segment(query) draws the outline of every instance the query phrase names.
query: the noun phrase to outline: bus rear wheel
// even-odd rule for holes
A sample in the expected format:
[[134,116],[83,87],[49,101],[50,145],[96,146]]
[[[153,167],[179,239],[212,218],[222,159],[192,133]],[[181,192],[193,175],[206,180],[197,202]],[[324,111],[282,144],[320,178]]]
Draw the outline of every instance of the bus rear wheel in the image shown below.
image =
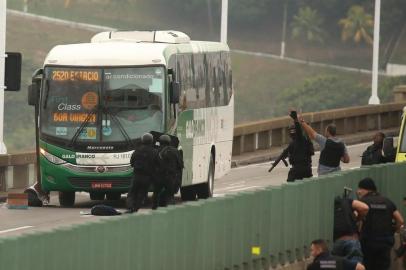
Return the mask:
[[74,205],[75,201],[75,192],[59,192],[59,202],[62,207],[72,207]]
[[120,200],[121,198],[121,193],[119,192],[107,192],[106,195],[107,200]]
[[206,183],[199,184],[197,187],[197,195],[199,199],[205,199],[209,198],[213,196],[214,180],[214,160],[213,155],[211,155],[210,160],[208,174],[208,178]]

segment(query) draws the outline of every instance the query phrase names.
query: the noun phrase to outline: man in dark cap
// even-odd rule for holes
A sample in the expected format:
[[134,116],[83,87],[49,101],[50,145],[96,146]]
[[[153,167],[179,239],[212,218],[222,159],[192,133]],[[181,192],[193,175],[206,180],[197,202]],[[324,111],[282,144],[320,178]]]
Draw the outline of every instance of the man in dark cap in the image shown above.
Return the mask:
[[156,171],[157,157],[157,151],[153,145],[153,136],[149,133],[145,133],[141,139],[141,146],[134,151],[131,157],[130,163],[134,170],[134,176],[132,184],[128,193],[128,197],[127,206],[130,212],[135,212],[139,210],[147,196],[150,186],[154,183]]
[[[361,201],[365,203],[369,206],[369,210],[363,222],[360,238],[366,269],[371,270],[386,270],[390,268],[390,253],[394,243],[394,232],[402,227],[404,223],[403,217],[397,209],[394,203],[389,199],[379,194],[376,186],[374,182],[371,178],[364,178],[359,183],[357,193]],[[396,223],[395,228],[392,223],[393,219]]]

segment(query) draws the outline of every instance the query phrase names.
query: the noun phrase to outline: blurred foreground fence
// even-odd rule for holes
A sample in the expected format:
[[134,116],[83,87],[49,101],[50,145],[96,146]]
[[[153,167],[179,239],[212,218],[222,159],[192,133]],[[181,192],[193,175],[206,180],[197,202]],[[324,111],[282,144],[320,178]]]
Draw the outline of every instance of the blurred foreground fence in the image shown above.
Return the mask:
[[377,180],[379,190],[390,197],[404,213],[401,201],[406,192],[406,164],[388,164],[342,172],[337,174],[287,184],[277,187],[269,187],[262,190],[241,193],[224,197],[187,203],[144,214],[137,214],[108,218],[96,222],[84,224],[10,238],[0,238],[0,263],[9,270],[26,269],[36,270],[93,269],[121,269],[185,270],[190,269],[268,269],[272,266],[300,260],[308,256],[309,242],[316,238],[332,239],[333,208],[334,196],[342,194],[344,185],[355,189],[359,180],[367,175]]

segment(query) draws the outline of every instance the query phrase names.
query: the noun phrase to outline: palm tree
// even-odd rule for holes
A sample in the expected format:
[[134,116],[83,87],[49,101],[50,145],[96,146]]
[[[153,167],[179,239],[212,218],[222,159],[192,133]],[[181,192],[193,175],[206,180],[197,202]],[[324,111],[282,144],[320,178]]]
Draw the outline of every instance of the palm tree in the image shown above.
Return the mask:
[[318,13],[317,10],[312,9],[308,6],[299,9],[298,13],[294,16],[292,24],[292,38],[302,38],[307,41],[312,42],[316,42],[323,43],[325,34],[322,28],[323,20]]
[[358,44],[362,41],[366,42],[368,45],[373,43],[372,35],[373,37],[373,27],[374,23],[373,16],[370,14],[366,13],[363,7],[358,5],[353,5],[349,10],[347,14],[347,18],[344,18],[339,21],[339,23],[342,27],[342,40],[346,41],[351,38],[354,42]]

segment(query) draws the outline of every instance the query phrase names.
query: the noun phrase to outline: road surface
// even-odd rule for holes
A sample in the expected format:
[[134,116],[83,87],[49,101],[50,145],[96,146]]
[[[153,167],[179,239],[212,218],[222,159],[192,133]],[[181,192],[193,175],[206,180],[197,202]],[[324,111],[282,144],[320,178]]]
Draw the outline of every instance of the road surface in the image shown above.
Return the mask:
[[[76,203],[74,208],[60,208],[58,202],[57,193],[52,193],[50,205],[46,207],[38,208],[31,207],[27,210],[11,210],[7,209],[5,204],[0,205],[0,237],[15,235],[35,231],[45,231],[53,228],[92,221],[103,218],[116,218],[114,217],[99,217],[87,215],[81,215],[81,211],[89,212],[91,207],[94,205],[102,203],[101,201],[91,201],[87,193],[77,193],[76,198]],[[271,163],[267,163],[255,164],[232,169],[228,175],[221,179],[215,181],[214,188],[214,196],[224,196],[227,194],[250,190],[254,190],[265,186],[274,185],[280,185],[286,181],[288,170],[281,162],[271,173],[267,173]],[[360,165],[360,156],[368,144],[363,144],[348,146],[351,162],[342,166],[344,170],[358,168]],[[125,205],[125,196],[123,195],[121,201],[104,201],[103,203],[110,205],[124,211]],[[317,176],[317,168],[319,152],[313,158],[313,174]],[[148,209],[142,209],[141,212],[151,211]]]

